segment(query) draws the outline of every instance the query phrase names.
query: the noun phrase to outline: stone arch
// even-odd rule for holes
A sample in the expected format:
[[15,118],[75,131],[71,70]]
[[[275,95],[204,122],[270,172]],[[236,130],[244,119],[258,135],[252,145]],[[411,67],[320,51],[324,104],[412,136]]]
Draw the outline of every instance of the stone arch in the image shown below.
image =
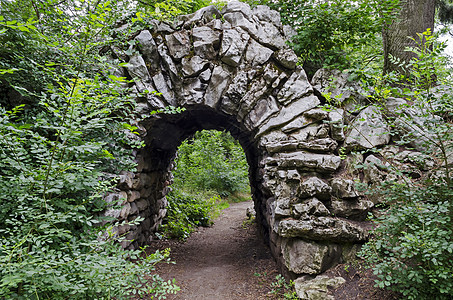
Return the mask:
[[[285,43],[291,30],[282,26],[278,13],[264,6],[251,9],[247,4],[230,1],[220,13],[214,6],[204,8],[191,15],[184,16],[174,25],[156,21],[151,28],[137,33],[134,38],[137,43],[130,57],[122,57],[129,62],[122,74],[134,80],[133,88],[140,94],[136,111],[141,121],[136,123],[146,147],[135,153],[138,166],[136,172],[125,172],[120,175],[119,192],[107,195],[108,201],[113,202],[119,198],[126,199],[121,209],[109,209],[106,214],[122,220],[143,217],[144,221],[138,226],[117,226],[118,233],[127,235],[123,247],[134,248],[146,242],[159,225],[166,211],[166,195],[172,180],[171,165],[177,146],[186,138],[200,129],[226,129],[240,141],[247,155],[252,193],[259,222],[275,257],[287,274],[295,276],[319,274],[341,260],[348,252],[367,238],[367,223],[362,222],[372,204],[362,199],[354,189],[352,180],[343,177],[344,166],[338,154],[338,146],[345,138],[342,127],[343,121],[341,110],[328,112],[318,107],[322,101],[308,80],[303,69],[296,65],[298,57]],[[151,111],[161,109],[169,105],[183,107],[187,110],[180,114],[160,114],[149,117]]]

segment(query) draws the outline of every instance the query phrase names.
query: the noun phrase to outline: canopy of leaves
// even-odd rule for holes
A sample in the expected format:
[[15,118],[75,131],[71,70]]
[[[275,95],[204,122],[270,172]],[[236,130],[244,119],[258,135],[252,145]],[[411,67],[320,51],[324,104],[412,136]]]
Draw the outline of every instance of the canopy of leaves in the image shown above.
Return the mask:
[[[301,58],[302,63],[309,76],[322,67],[328,67],[342,69],[350,68],[356,61],[351,61],[351,54],[362,50],[365,46],[367,51],[362,51],[361,60],[375,56],[382,47],[375,41],[380,39],[380,33],[382,29],[382,24],[390,18],[392,9],[398,5],[398,0],[377,1],[373,0],[347,1],[335,0],[331,1],[305,0],[286,1],[282,0],[268,0],[264,3],[280,12],[284,24],[289,24],[297,33],[292,40],[292,44],[296,52]],[[259,3],[249,1],[256,4],[263,4],[261,0]]]

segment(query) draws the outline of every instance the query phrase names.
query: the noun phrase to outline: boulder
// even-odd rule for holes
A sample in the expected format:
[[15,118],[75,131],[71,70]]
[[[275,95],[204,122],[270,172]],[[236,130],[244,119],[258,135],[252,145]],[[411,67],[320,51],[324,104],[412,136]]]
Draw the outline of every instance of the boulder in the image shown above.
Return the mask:
[[266,123],[261,126],[257,135],[258,136],[273,128],[287,124],[306,111],[311,109],[319,105],[320,103],[319,99],[315,95],[310,95],[302,98],[297,101],[295,101],[288,105],[281,108],[279,114],[272,118]]
[[206,93],[204,99],[204,103],[210,107],[215,108],[218,104],[221,97],[228,86],[230,81],[230,77],[231,73],[221,66],[217,66],[213,69],[210,82],[207,88]]
[[238,66],[250,37],[247,33],[239,28],[234,29],[225,30],[223,34],[222,42],[220,50],[221,60],[228,65],[235,67]]
[[277,95],[277,99],[281,104],[286,105],[294,101],[296,101],[313,92],[312,86],[310,84],[308,80],[305,72],[301,67],[295,70],[290,77],[283,86],[280,91]]
[[175,59],[179,60],[185,56],[190,54],[190,48],[191,44],[190,39],[188,32],[184,30],[180,30],[170,35],[166,35],[165,37],[170,55]]
[[370,209],[374,207],[374,203],[370,201],[362,199],[346,200],[334,198],[330,201],[329,209],[332,214],[339,217],[343,217],[356,220],[365,220]]
[[335,197],[340,198],[354,198],[359,196],[355,188],[355,184],[354,181],[348,179],[340,178],[335,178],[331,180],[330,184],[332,188],[332,193]]
[[330,198],[331,187],[326,183],[317,177],[308,177],[310,178],[304,180],[300,185],[298,191],[298,196],[302,198],[316,197],[323,200],[329,200]]
[[368,236],[368,228],[362,224],[343,219],[328,217],[313,217],[308,220],[285,219],[279,222],[278,232],[282,237],[291,238],[300,238],[312,240],[338,242],[363,242],[367,240]]
[[290,49],[283,49],[279,50],[274,53],[274,57],[277,62],[284,67],[291,70],[295,69],[298,61],[298,58],[294,51]]
[[334,258],[340,256],[340,247],[337,245],[327,245],[296,239],[284,239],[282,243],[282,253],[285,264],[289,271],[299,274],[320,274],[332,265]]
[[192,77],[197,76],[204,70],[209,66],[209,62],[206,60],[198,56],[193,56],[189,58],[184,57],[182,60],[182,70],[184,74],[185,77]]
[[300,220],[306,220],[310,219],[310,216],[329,216],[330,212],[323,203],[316,198],[312,198],[306,199],[301,202],[293,205],[292,212],[292,216]]
[[338,156],[326,154],[318,154],[303,152],[295,152],[291,153],[280,153],[273,156],[280,168],[295,168],[303,170],[315,170],[324,173],[330,173],[335,171],[339,168],[341,161],[340,157]]
[[250,41],[245,55],[246,61],[250,63],[253,66],[261,65],[267,62],[272,55],[273,54],[273,50],[263,46],[257,42],[253,39],[250,39]]
[[347,281],[342,277],[333,277],[323,276],[319,275],[313,279],[307,280],[302,277],[295,280],[295,287],[296,293],[299,299],[304,300],[335,300],[334,296],[329,295],[329,289],[333,289],[337,288]]
[[369,106],[360,112],[358,116],[354,120],[350,126],[351,130],[347,135],[344,146],[348,149],[370,149],[378,146],[387,145],[390,141],[390,136],[389,129],[384,120],[382,114],[378,108],[374,106]]

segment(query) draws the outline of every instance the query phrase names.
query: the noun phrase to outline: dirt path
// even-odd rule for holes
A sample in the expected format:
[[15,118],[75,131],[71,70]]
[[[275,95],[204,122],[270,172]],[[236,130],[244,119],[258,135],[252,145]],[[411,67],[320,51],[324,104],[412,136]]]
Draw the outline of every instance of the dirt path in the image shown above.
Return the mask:
[[246,208],[251,205],[250,201],[233,204],[224,210],[213,226],[209,228],[201,228],[196,232],[184,243],[165,241],[159,241],[150,246],[156,250],[171,247],[171,259],[177,264],[159,264],[158,273],[165,279],[175,278],[182,290],[176,295],[169,295],[167,299],[177,300],[219,300],[226,299],[230,300],[239,299],[279,299],[270,293],[271,283],[275,281],[275,277],[278,273],[276,264],[271,255],[269,250],[259,236],[255,225],[244,225]]

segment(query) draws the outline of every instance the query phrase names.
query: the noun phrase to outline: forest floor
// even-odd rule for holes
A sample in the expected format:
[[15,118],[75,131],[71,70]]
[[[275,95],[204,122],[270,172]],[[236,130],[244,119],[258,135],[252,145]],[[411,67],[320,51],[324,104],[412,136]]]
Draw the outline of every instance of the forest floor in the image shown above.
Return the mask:
[[[247,222],[246,213],[246,208],[253,204],[250,202],[232,203],[229,208],[225,209],[212,227],[200,228],[184,242],[172,240],[157,240],[150,245],[150,251],[161,250],[171,248],[171,259],[175,264],[157,264],[157,272],[166,280],[176,278],[176,283],[182,290],[175,295],[167,295],[168,300],[223,300],[248,299],[253,300],[268,299],[285,299],[284,293],[288,292],[281,284],[277,284],[276,278],[279,274],[276,263],[271,254],[269,249],[260,237],[255,223]],[[360,272],[352,267],[345,265],[340,265],[326,273],[330,276],[342,276],[348,281],[331,293],[336,299],[395,299],[392,294],[373,288],[374,282],[371,272]]]

